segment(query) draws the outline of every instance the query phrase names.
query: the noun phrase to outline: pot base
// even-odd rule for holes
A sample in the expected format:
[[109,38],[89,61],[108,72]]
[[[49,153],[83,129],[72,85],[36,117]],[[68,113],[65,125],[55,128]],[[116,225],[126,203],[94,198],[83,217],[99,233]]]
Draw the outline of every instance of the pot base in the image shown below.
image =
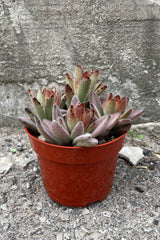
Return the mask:
[[101,202],[107,197],[110,192],[108,194],[103,197],[100,198],[102,199],[98,199],[93,201],[94,200],[89,200],[89,198],[87,202],[67,202],[56,198],[52,196],[50,196],[48,195],[50,199],[59,204],[64,206],[73,207],[87,207],[89,204],[97,202]]
[[75,207],[85,206],[92,202],[101,201],[111,192],[112,185],[114,174],[115,169],[117,161],[117,155],[113,158],[105,161],[87,164],[66,164],[58,163],[54,161],[49,161],[46,159],[39,157],[38,158],[40,168],[44,186],[49,197],[53,200],[63,205]]
[[29,137],[31,145],[33,149],[37,154],[41,174],[44,186],[47,193],[50,198],[60,204],[73,207],[79,207],[86,206],[91,203],[104,200],[109,193],[110,193],[112,186],[113,179],[118,157],[118,153],[122,147],[125,137],[125,133],[120,136],[112,141],[92,147],[71,147],[59,146],[47,143],[40,140],[35,137],[29,133],[27,129],[25,130]]

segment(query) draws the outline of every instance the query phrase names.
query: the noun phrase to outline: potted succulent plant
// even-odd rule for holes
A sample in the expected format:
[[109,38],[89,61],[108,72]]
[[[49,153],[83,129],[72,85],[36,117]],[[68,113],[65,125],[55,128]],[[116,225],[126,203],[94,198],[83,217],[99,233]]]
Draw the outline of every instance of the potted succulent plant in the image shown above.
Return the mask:
[[[119,95],[114,97],[111,92],[104,100],[98,96],[106,89],[106,86],[102,86],[102,82],[98,82],[98,78],[99,72],[94,70],[89,73],[83,71],[81,66],[76,66],[73,81],[67,72],[66,77],[66,81],[65,90],[63,95],[53,87],[50,90],[45,88],[39,89],[37,93],[31,90],[28,91],[35,111],[28,108],[25,109],[30,118],[23,117],[19,118],[20,122],[25,126],[25,130],[29,137],[31,145],[37,155],[44,186],[50,198],[61,204],[69,206],[85,206],[89,203],[104,199],[109,193],[111,189],[116,166],[118,153],[122,147],[126,133],[130,128],[133,120],[142,114],[143,110],[132,111],[132,109],[126,110],[129,100],[126,96],[121,99]],[[39,136],[43,137],[40,140]]]

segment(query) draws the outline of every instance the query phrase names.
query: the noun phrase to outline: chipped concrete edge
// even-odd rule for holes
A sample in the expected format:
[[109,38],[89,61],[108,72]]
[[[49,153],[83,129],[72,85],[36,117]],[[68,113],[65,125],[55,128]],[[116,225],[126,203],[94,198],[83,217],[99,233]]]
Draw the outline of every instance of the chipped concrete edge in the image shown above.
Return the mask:
[[160,122],[149,122],[147,123],[133,124],[131,128],[134,129],[140,129],[147,128],[148,129],[156,127],[160,127]]

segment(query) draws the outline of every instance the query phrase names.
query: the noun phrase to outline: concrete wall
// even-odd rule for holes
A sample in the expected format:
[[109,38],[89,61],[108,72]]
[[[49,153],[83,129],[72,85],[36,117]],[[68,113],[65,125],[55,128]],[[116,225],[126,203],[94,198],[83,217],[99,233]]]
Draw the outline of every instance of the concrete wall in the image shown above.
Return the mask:
[[29,87],[36,89],[44,85],[48,86],[52,83],[61,87],[64,83],[64,74],[68,71],[71,75],[76,65],[79,64],[86,70],[93,68],[100,69],[100,79],[104,81],[108,86],[107,92],[119,93],[122,96],[126,95],[130,97],[130,104],[134,109],[139,108],[145,109],[145,114],[140,118],[139,122],[159,121],[160,99],[160,0],[154,0],[69,0],[0,0],[0,111],[0,126],[20,126],[17,117],[24,115],[24,107],[29,105],[29,99],[26,91]]

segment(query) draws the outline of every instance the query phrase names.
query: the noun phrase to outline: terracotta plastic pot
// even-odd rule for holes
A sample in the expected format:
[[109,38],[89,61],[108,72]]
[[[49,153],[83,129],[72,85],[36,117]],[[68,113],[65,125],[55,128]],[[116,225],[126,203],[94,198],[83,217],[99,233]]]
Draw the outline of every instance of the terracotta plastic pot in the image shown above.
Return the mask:
[[122,147],[125,138],[125,134],[124,134],[112,141],[93,147],[69,147],[50,144],[42,141],[31,135],[25,127],[25,130],[29,137],[31,145],[33,149],[37,155],[41,173],[42,178],[45,189],[51,199],[61,204],[68,206],[72,206],[76,207],[85,206],[93,202],[98,201],[102,201],[109,193],[111,189],[118,156],[118,153]]

